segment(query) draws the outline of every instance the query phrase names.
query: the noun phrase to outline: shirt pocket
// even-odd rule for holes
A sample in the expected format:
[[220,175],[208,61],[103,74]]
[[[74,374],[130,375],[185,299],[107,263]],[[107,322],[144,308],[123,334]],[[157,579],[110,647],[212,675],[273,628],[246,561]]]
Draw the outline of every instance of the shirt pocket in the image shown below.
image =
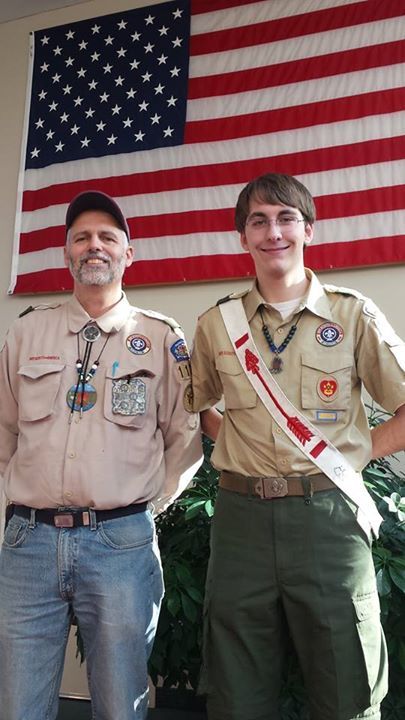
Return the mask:
[[62,375],[65,365],[56,363],[54,364],[34,364],[26,366],[21,366],[17,372],[20,378],[19,397],[19,420],[31,422],[46,418],[53,414],[56,400],[61,383]]
[[318,350],[317,354],[303,354],[301,358],[301,396],[303,409],[313,409],[321,407],[327,407],[339,410],[345,410],[349,408],[351,399],[351,374],[353,363],[353,357],[348,353],[321,354]]
[[104,415],[107,420],[117,425],[125,427],[140,428],[144,426],[147,415],[152,412],[152,405],[156,391],[156,376],[148,369],[138,369],[134,371],[133,365],[130,369],[120,368],[120,375],[113,375],[111,371],[106,372],[105,394],[104,401]]
[[246,376],[236,356],[219,356],[216,360],[216,368],[219,374],[222,384],[226,409],[244,409],[256,407],[257,402],[257,395]]

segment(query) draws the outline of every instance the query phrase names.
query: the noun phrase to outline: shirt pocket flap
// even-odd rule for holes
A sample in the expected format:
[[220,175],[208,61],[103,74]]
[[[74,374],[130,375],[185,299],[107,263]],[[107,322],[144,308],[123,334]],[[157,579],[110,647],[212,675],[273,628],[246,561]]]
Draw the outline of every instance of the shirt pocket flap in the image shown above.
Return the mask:
[[33,379],[37,379],[49,374],[54,373],[60,372],[64,369],[65,365],[60,363],[46,364],[39,364],[32,364],[25,366],[21,366],[18,371],[18,375],[29,378]]
[[302,366],[327,374],[332,374],[351,367],[353,363],[353,358],[349,353],[329,354],[331,355],[307,354],[303,353],[302,356]]
[[17,372],[20,377],[19,390],[19,417],[21,421],[31,422],[43,419],[53,414],[57,395],[60,388],[62,375],[65,365],[60,363],[47,364],[43,363],[21,366]]
[[215,362],[216,368],[220,373],[222,372],[231,375],[238,375],[242,373],[243,369],[236,355],[231,355],[227,356],[223,355],[217,357]]
[[249,381],[236,355],[224,355],[216,358],[216,368],[221,378],[223,389],[225,404],[227,410],[232,410],[252,408],[257,405],[257,395],[255,390]]
[[351,378],[353,359],[349,353],[331,351],[331,349],[327,349],[324,353],[321,349],[316,353],[304,353],[301,357],[301,386],[302,408],[314,410],[327,406],[337,410],[348,410],[351,400]]

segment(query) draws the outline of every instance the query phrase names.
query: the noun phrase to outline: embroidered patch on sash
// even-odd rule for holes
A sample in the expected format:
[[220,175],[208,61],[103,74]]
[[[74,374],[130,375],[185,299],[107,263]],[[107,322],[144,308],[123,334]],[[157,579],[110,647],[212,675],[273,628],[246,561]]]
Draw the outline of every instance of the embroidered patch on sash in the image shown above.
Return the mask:
[[133,334],[127,337],[126,342],[127,348],[133,353],[139,355],[145,354],[150,351],[151,347],[151,343],[149,339],[142,335]]
[[335,323],[326,322],[319,326],[316,331],[316,339],[321,345],[328,346],[333,346],[339,344],[342,340],[344,336],[343,328],[339,325]]

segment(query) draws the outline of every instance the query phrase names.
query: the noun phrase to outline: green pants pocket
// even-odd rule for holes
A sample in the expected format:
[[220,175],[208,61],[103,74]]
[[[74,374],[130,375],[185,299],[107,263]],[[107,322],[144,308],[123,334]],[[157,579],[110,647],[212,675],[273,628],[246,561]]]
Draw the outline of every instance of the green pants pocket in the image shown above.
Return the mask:
[[380,612],[379,601],[377,591],[352,598],[356,616],[357,630],[363,656],[368,686],[370,694],[367,704],[371,706],[382,701],[387,692],[388,686],[388,665],[386,644],[380,621]]

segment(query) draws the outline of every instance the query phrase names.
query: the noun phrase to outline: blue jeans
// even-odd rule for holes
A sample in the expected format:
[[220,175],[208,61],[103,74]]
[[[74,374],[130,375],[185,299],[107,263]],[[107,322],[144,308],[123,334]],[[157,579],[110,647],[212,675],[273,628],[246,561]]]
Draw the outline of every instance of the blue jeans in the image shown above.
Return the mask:
[[66,645],[73,612],[77,618],[84,641],[92,706],[92,717],[97,720],[144,720],[147,714],[148,696],[147,662],[153,643],[163,591],[162,572],[151,513],[147,511],[140,513],[97,523],[92,512],[90,526],[66,529],[35,522],[33,512],[30,520],[13,515],[6,529],[0,559],[0,713],[2,720],[53,720],[57,717],[59,694]]

